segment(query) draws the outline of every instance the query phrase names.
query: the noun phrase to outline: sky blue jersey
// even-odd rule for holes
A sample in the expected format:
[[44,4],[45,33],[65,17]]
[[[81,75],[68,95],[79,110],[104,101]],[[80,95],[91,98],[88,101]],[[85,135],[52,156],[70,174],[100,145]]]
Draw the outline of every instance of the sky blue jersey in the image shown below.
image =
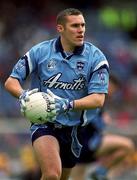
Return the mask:
[[[109,75],[109,66],[105,56],[99,49],[92,44],[88,42],[84,42],[83,46],[76,47],[73,54],[68,54],[64,52],[60,41],[60,37],[58,38],[47,41],[42,42],[38,44],[33,47],[21,58],[19,60],[15,65],[10,76],[15,78],[19,80],[21,84],[26,80],[29,75],[31,79],[31,89],[38,87],[40,91],[46,92],[48,88],[49,89],[58,96],[69,99],[70,101],[74,100],[79,99],[92,93],[107,93],[108,89]],[[98,109],[91,110],[92,112],[89,118],[86,112],[80,111],[70,111],[66,113],[62,113],[57,116],[56,121],[64,125],[72,126],[81,123],[82,120],[85,125],[95,117],[99,110]]]

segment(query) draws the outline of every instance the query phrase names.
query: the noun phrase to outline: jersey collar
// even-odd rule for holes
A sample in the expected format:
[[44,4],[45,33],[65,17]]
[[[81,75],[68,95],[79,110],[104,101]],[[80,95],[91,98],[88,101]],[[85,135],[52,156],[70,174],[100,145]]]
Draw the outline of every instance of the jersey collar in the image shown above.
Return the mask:
[[[60,38],[59,36],[56,40],[55,45],[56,52],[62,52],[60,53],[64,56],[65,55],[61,42]],[[79,55],[83,53],[84,49],[84,44],[81,46],[77,46],[74,51],[73,54],[74,55]]]

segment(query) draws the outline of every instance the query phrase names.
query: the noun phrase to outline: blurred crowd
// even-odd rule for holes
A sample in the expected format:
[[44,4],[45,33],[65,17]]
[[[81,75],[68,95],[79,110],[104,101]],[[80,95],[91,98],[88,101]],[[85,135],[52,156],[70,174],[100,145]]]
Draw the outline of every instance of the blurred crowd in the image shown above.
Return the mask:
[[[137,77],[137,24],[137,10],[136,12],[137,2],[132,0],[129,2],[125,0],[123,4],[117,1],[107,1],[99,0],[87,1],[87,3],[80,1],[77,2],[60,0],[51,2],[47,0],[31,1],[1,0],[0,5],[0,108],[0,123],[3,119],[10,122],[11,117],[16,119],[21,118],[18,101],[4,90],[4,82],[9,75],[13,66],[20,57],[22,56],[35,44],[48,39],[56,37],[55,20],[56,14],[61,10],[68,7],[76,7],[83,11],[86,18],[86,24],[87,28],[86,39],[99,47],[106,55],[110,65],[110,73],[115,74],[121,83],[121,88],[115,95],[112,100],[108,102],[106,109],[110,113],[116,124],[120,126],[128,126],[136,121],[137,117],[136,111],[137,107],[137,85],[136,81]],[[1,161],[8,162],[8,157],[3,152],[7,147],[2,146],[0,156],[0,174],[2,169],[9,174],[9,170],[6,166],[1,168]],[[15,141],[18,136],[18,142],[22,138],[18,135],[11,140],[15,142],[15,146],[21,146],[21,142],[24,146],[25,149],[23,153],[29,153],[29,148],[25,145],[29,142],[21,141],[19,144]],[[7,136],[1,134],[4,143]],[[24,139],[27,137],[23,135]],[[11,141],[10,139],[6,145]],[[2,159],[6,158],[6,160]]]

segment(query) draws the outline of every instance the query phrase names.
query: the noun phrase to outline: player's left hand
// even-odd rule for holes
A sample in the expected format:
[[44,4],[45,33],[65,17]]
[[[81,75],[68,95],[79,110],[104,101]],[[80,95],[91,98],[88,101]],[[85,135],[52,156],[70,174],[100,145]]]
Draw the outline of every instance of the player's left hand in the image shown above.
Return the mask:
[[36,89],[28,90],[23,90],[22,94],[19,96],[19,100],[21,109],[21,111],[23,114],[26,108],[26,101],[29,101],[29,97],[30,95],[35,93],[38,92],[38,88],[34,88]]
[[56,111],[57,113],[61,113],[66,112],[73,109],[74,105],[73,101],[71,101],[68,99],[62,98],[56,95],[51,91],[48,89],[47,88],[47,93],[51,98],[52,100],[54,97],[55,101],[55,105]]

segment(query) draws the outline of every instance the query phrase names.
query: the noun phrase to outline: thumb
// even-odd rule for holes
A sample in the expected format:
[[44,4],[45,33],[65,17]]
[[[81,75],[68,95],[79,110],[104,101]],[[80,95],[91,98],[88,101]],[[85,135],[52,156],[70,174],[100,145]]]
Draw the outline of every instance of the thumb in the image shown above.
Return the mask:
[[37,92],[38,92],[38,88],[34,88],[36,89],[31,89],[33,90],[29,91],[29,95],[33,94]]
[[51,97],[56,99],[60,99],[62,98],[54,94],[51,90],[47,89],[47,94],[51,96]]
[[55,96],[53,92],[51,90],[47,89],[47,94],[53,98],[55,98]]

